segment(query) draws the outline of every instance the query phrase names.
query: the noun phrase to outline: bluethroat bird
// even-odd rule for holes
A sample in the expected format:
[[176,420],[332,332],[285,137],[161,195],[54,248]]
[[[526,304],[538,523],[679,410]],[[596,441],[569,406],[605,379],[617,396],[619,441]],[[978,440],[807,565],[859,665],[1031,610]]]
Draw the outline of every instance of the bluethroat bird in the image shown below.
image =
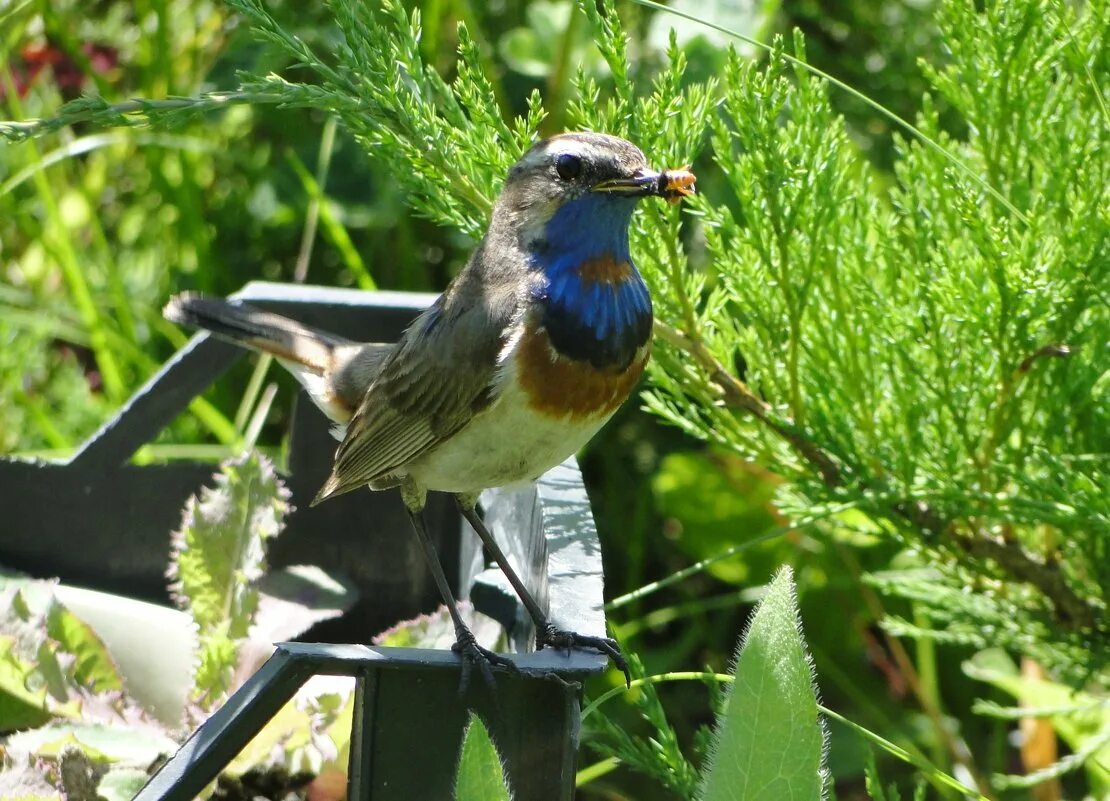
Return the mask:
[[660,172],[650,170],[640,149],[623,139],[596,133],[568,133],[538,142],[510,169],[486,233],[462,271],[395,344],[353,342],[255,308],[191,294],[176,295],[165,308],[165,317],[278,357],[342,433],[332,471],[313,504],[366,485],[377,491],[398,486],[427,562],[453,621],[465,684],[473,664],[492,685],[492,666],[514,668],[510,661],[478,645],[460,615],[421,515],[429,489],[453,493],[461,512],[510,581],[536,626],[536,647],[593,648],[609,656],[628,678],[628,667],[614,640],[580,635],[554,625],[527,591],[475,510],[479,493],[485,489],[532,481],[583,447],[629,396],[649,359],[653,320],[650,294],[629,253],[629,224],[638,199],[658,195],[674,202],[693,191],[694,176],[685,168]]

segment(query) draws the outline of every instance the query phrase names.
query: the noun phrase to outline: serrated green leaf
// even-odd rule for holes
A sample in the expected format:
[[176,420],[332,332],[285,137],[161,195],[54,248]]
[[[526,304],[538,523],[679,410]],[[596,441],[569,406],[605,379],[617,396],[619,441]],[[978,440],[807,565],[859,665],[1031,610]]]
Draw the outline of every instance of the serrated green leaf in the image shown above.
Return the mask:
[[173,535],[170,571],[171,589],[178,604],[193,617],[198,629],[199,645],[195,698],[209,704],[227,690],[238,653],[236,641],[246,637],[258,604],[257,582],[264,572],[264,542],[280,533],[288,506],[289,493],[278,479],[270,462],[260,455],[252,454],[224,463],[215,477],[215,487],[207,487],[186,503],[180,530]]
[[817,801],[825,796],[825,731],[818,714],[812,669],[801,634],[791,569],[783,567],[770,584],[767,594],[756,610],[738,648],[734,683],[722,718],[717,723],[713,747],[700,796],[705,801]]
[[194,696],[199,698],[212,697],[227,688],[228,675],[237,663],[239,651],[238,643],[221,632],[211,632],[201,638],[197,653],[197,665],[194,680]]
[[456,777],[455,801],[511,801],[511,793],[506,781],[500,757],[485,726],[477,715],[471,713],[464,737]]
[[78,618],[60,603],[52,603],[46,617],[48,635],[67,652],[73,655],[76,660],[71,674],[74,681],[95,692],[101,692],[121,689],[123,683],[118,669],[104,643],[88,624]]
[[10,583],[0,597],[0,731],[18,729],[44,723],[53,716],[70,716],[75,712],[70,702],[80,690],[117,689],[120,685],[119,677],[104,646],[92,632],[54,600],[54,585],[47,581]]

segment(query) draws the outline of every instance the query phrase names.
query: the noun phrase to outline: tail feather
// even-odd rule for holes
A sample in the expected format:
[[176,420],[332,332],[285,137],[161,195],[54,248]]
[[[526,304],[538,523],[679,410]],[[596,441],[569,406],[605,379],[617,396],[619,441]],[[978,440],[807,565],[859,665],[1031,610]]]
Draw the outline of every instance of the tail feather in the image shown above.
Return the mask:
[[164,316],[171,321],[188,326],[203,329],[234,343],[271,354],[280,359],[300,366],[318,375],[323,375],[333,369],[335,349],[353,343],[349,340],[304,325],[288,318],[244,304],[192,293],[182,293],[172,298],[163,310]]

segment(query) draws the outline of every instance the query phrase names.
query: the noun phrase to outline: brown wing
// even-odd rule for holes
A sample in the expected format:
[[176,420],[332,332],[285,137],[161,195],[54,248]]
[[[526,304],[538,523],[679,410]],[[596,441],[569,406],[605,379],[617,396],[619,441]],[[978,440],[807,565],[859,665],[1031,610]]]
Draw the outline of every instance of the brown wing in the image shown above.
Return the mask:
[[463,427],[474,414],[492,401],[492,389],[498,357],[515,314],[515,303],[508,293],[493,293],[465,274],[405,332],[360,404],[339,447],[332,472],[313,504],[367,484],[380,483]]

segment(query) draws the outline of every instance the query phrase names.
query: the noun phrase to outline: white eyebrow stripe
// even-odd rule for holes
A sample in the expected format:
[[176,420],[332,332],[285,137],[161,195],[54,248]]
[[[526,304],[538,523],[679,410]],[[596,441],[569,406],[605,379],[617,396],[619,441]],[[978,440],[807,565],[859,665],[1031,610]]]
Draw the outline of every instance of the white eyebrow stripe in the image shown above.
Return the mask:
[[604,155],[591,143],[566,137],[548,141],[543,148],[531,153],[521,162],[521,166],[528,168],[550,163],[557,155],[566,154],[576,155],[587,161],[595,162],[602,160]]

